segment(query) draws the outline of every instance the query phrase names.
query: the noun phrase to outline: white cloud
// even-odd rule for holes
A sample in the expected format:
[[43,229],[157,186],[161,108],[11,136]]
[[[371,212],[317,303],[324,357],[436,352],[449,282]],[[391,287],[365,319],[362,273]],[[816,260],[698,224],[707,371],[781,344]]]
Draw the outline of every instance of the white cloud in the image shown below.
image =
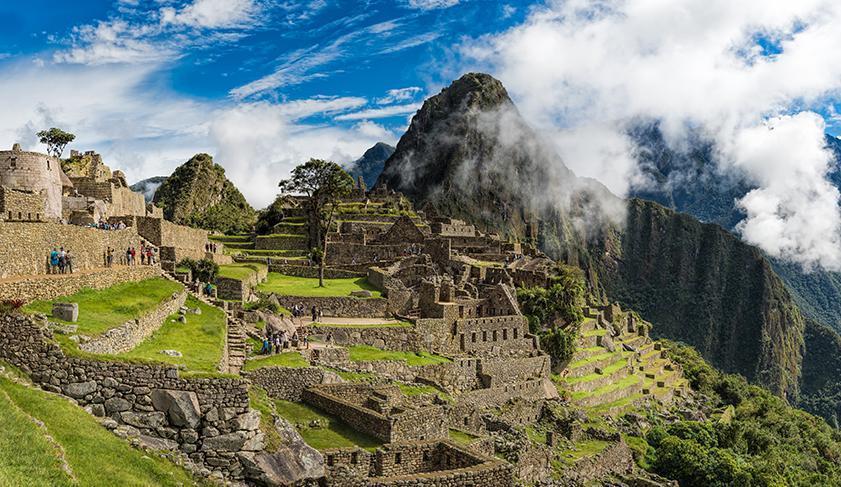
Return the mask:
[[259,5],[252,0],[196,0],[179,11],[172,7],[165,7],[160,10],[161,22],[165,24],[177,24],[199,28],[226,28],[243,27],[255,22],[260,10]]
[[398,102],[402,102],[413,99],[421,93],[422,89],[419,87],[410,87],[388,90],[386,96],[383,97],[376,100],[376,103],[381,105],[390,104]]
[[[658,119],[668,141],[678,147],[691,127],[717,142],[724,168],[741,169],[760,188],[740,202],[748,216],[741,226],[744,238],[770,252],[808,265],[817,262],[833,269],[841,269],[841,248],[838,244],[838,195],[826,190],[825,152],[813,114],[782,118],[814,105],[841,87],[841,5],[830,0],[805,0],[797,2],[754,0],[676,0],[668,2],[625,1],[550,0],[546,6],[533,9],[524,23],[498,35],[487,36],[465,44],[462,51],[472,68],[489,69],[503,81],[526,117],[554,139],[566,163],[578,173],[595,176],[619,194],[625,194],[638,179],[624,135],[628,123],[641,119]],[[739,144],[759,141],[776,149],[772,155],[756,150],[740,150]],[[769,54],[756,42],[761,37],[778,46],[779,53]],[[820,215],[828,224],[803,227],[799,223]],[[778,229],[765,233],[756,230],[767,225]],[[773,155],[773,163],[756,163]]]
[[394,105],[378,108],[368,109],[336,116],[334,119],[338,121],[359,120],[386,118],[416,112],[420,107],[420,103],[414,103],[403,105]]
[[413,9],[430,10],[435,9],[448,8],[459,4],[459,0],[408,0],[408,6]]
[[53,61],[61,63],[96,65],[119,63],[133,63],[138,64],[159,62],[176,56],[175,51],[169,47],[158,45],[146,38],[152,28],[133,25],[123,20],[113,20],[111,21],[100,21],[93,25],[85,25],[75,28],[73,34],[72,47],[66,50],[57,51],[53,57]]
[[355,125],[354,129],[364,136],[374,138],[380,141],[394,141],[395,137],[393,132],[381,125],[368,120],[365,120]]

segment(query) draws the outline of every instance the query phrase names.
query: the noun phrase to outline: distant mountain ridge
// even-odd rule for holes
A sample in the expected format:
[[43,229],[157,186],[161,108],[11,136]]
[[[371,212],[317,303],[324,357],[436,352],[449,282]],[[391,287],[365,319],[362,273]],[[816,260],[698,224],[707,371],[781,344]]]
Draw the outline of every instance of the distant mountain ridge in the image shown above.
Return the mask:
[[346,169],[355,180],[362,176],[367,188],[371,188],[375,185],[377,180],[384,169],[385,162],[395,151],[396,148],[383,142],[378,142],[370,148],[358,159],[347,165]]
[[135,183],[130,186],[130,190],[143,194],[146,201],[148,203],[152,202],[155,194],[158,189],[168,177],[166,176],[156,176],[150,178],[144,179]]

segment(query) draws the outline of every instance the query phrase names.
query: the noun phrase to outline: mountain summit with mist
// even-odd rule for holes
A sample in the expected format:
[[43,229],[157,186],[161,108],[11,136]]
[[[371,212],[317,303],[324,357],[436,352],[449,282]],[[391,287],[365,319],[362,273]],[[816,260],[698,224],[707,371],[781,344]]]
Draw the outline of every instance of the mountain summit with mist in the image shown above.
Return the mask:
[[401,192],[428,211],[470,220],[483,230],[526,239],[530,222],[537,226],[537,243],[549,256],[585,269],[591,288],[640,311],[661,336],[688,342],[721,369],[738,373],[795,402],[816,392],[810,385],[802,389],[801,377],[821,375],[822,363],[804,347],[805,322],[791,294],[760,250],[747,244],[715,224],[702,223],[695,218],[642,199],[621,200],[597,182],[575,176],[558,155],[523,119],[500,81],[487,74],[468,73],[423,103],[386,165],[377,183]]

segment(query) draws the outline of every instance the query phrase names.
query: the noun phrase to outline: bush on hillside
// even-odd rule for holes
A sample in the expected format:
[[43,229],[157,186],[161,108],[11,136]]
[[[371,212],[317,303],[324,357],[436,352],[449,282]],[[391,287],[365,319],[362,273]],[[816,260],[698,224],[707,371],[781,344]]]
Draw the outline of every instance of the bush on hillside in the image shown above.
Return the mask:
[[193,280],[204,282],[213,282],[218,274],[219,272],[219,266],[214,261],[207,259],[196,260],[188,258],[186,258],[179,262],[177,267],[184,267],[190,269]]

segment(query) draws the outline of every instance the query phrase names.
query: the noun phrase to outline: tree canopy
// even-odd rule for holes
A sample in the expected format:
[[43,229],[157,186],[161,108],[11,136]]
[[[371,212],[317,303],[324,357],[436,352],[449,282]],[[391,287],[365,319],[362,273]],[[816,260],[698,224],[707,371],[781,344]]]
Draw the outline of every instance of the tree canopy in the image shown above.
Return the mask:
[[62,154],[67,145],[75,139],[75,135],[58,128],[53,127],[48,130],[43,130],[37,133],[40,142],[47,145],[47,150],[48,154],[57,158],[61,157]]

